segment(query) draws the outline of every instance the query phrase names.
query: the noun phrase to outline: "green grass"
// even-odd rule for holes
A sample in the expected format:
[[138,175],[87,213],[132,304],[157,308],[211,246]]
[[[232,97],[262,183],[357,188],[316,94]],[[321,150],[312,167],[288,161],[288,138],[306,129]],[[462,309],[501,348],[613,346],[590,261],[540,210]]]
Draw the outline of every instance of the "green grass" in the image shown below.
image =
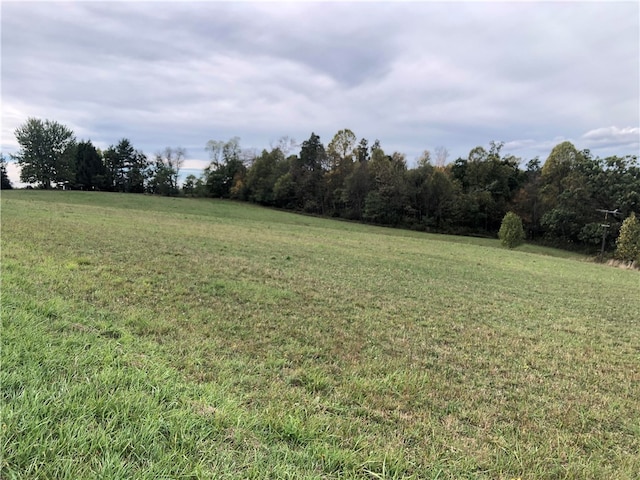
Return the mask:
[[526,245],[514,251],[500,248],[498,240],[437,236],[295,215],[232,202],[79,192],[2,191],[2,361],[1,365],[2,447],[1,478],[269,478],[564,479],[639,478],[640,452],[640,273],[596,264],[576,255]]

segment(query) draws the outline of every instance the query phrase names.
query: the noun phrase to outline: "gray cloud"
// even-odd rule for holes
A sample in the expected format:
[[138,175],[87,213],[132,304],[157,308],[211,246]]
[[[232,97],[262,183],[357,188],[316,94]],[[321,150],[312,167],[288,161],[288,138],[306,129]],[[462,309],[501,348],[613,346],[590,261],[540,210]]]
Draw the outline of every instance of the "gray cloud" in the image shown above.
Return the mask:
[[243,146],[262,148],[284,134],[302,141],[314,130],[326,144],[340,128],[350,128],[360,137],[381,140],[384,149],[404,152],[411,161],[427,148],[446,145],[453,159],[493,140],[505,141],[511,152],[525,158],[546,157],[557,139],[572,139],[578,148],[591,148],[596,155],[638,154],[640,85],[639,8],[636,2],[494,3],[394,3],[98,2],[34,3],[2,2],[2,151],[10,153],[16,148],[13,130],[31,116],[57,120],[72,127],[79,138],[89,138],[103,148],[125,136],[149,155],[169,145],[186,147],[192,167],[206,162],[206,141],[241,136]]

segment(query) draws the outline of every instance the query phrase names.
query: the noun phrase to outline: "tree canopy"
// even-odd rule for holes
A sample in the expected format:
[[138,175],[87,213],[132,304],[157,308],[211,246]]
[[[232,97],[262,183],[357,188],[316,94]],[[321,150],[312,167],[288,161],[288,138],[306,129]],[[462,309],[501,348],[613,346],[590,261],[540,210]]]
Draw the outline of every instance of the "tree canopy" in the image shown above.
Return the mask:
[[[21,180],[47,188],[61,184],[71,188],[171,195],[183,194],[250,201],[264,205],[385,225],[447,233],[498,236],[510,211],[519,219],[525,238],[571,248],[598,249],[602,236],[602,218],[598,210],[618,209],[625,216],[640,215],[640,167],[637,156],[594,157],[589,150],[579,150],[569,141],[554,146],[545,162],[536,157],[527,161],[503,152],[504,143],[492,141],[486,146],[473,147],[467,155],[446,164],[448,153],[445,147],[437,147],[434,154],[427,150],[411,166],[402,152],[386,152],[378,139],[371,143],[347,128],[337,131],[326,148],[316,133],[300,144],[286,135],[260,153],[242,148],[239,137],[208,141],[205,147],[211,161],[199,177],[189,172],[180,192],[179,180],[187,151],[178,147],[166,147],[151,161],[125,137],[102,152],[89,141],[76,142],[72,130],[56,122],[31,118],[15,132],[21,149],[13,157],[22,167]],[[612,251],[622,229],[620,220],[612,218],[606,239],[606,250]],[[3,189],[7,185],[3,166]],[[299,145],[299,153],[291,153]]]
[[76,141],[71,129],[55,121],[30,118],[15,130],[15,136],[20,148],[16,154],[12,156],[21,167],[20,177],[22,182],[39,184],[42,188],[49,189],[55,184],[64,184],[74,181],[74,157]]

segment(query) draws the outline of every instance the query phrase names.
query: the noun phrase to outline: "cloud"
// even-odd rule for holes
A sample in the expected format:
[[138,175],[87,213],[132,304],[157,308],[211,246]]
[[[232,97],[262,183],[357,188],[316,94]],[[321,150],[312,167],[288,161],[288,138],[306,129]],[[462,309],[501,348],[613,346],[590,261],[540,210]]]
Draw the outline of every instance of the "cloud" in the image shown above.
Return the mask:
[[210,161],[206,160],[192,159],[185,159],[184,163],[182,167],[184,170],[193,171],[201,171],[209,165]]
[[582,135],[581,140],[584,141],[588,148],[616,147],[622,150],[635,149],[637,152],[640,151],[640,128],[636,127],[627,127],[621,128],[614,126],[604,127],[591,130]]
[[14,188],[24,188],[27,184],[20,182],[20,174],[21,170],[20,166],[16,163],[12,161],[7,161],[6,166],[7,175],[11,182]]
[[425,149],[444,144],[454,158],[467,155],[471,148],[501,140],[524,157],[548,155],[554,138],[574,139],[605,154],[637,153],[637,144],[614,133],[607,141],[583,135],[611,124],[639,128],[640,6],[633,2],[512,2],[466,2],[450,4],[435,2],[303,2],[261,3],[239,2],[4,2],[2,9],[2,150],[9,152],[17,148],[12,132],[29,117],[49,118],[71,126],[78,136],[103,148],[125,137],[150,156],[167,146],[184,146],[194,160],[206,161],[205,142],[240,136],[244,147],[266,148],[272,140],[286,134],[302,141],[315,131],[326,145],[340,128],[351,128],[359,138],[380,139],[384,149],[402,151],[412,160]]

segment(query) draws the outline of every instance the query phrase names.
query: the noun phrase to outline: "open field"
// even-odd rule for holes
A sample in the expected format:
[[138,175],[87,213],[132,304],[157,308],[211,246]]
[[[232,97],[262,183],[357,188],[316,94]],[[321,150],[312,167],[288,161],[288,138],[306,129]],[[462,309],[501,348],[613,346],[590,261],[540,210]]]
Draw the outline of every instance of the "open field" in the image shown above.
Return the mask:
[[634,479],[640,476],[640,272],[598,265],[569,253],[527,246],[512,252],[499,247],[498,241],[428,235],[295,215],[231,202],[83,192],[2,191],[2,317],[2,451],[1,478],[102,478],[347,479],[351,478],[482,479]]

